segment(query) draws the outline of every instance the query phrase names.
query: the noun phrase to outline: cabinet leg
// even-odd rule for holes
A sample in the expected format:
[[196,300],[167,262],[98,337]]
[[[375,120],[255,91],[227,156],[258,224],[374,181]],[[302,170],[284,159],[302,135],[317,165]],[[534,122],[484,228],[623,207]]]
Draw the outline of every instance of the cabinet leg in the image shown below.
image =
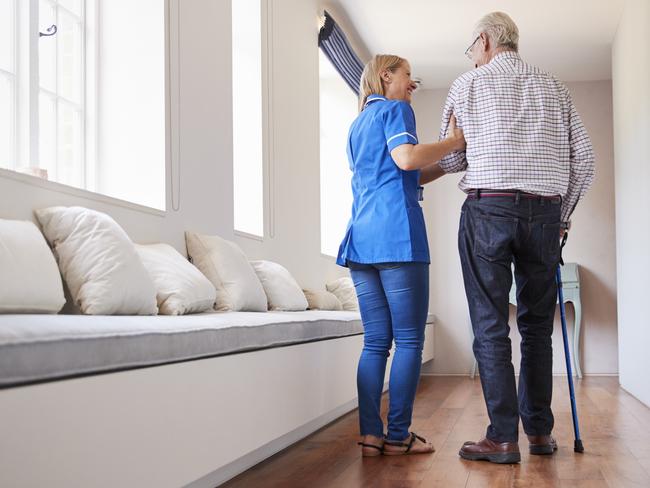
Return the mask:
[[577,377],[581,379],[583,376],[581,369],[580,345],[581,323],[581,304],[579,300],[577,302],[573,302],[574,310],[574,331],[573,352],[574,366],[576,373]]

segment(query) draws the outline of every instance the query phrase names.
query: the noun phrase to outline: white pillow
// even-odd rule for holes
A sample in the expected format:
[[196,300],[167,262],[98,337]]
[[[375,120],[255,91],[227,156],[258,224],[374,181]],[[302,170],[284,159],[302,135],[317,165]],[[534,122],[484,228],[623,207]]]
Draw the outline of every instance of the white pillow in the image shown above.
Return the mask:
[[326,286],[327,290],[335,295],[342,304],[343,310],[350,311],[358,311],[359,307],[355,288],[352,279],[349,277],[343,277],[328,283]]
[[0,219],[0,313],[58,313],[65,303],[65,299],[61,277],[53,255],[43,236],[34,223],[28,221],[6,220]]
[[44,234],[52,246],[62,274],[69,288],[72,298],[84,314],[99,315],[121,314],[130,315],[153,315],[157,313],[156,292],[151,278],[144,267],[132,242],[120,226],[109,215],[80,207],[51,207],[35,211],[36,215],[42,226]]
[[159,244],[143,245],[136,244],[136,249],[145,267],[153,280],[157,293],[157,301],[160,314],[169,315],[178,315],[203,312],[213,308],[216,297],[216,289],[205,276],[174,248],[168,244],[160,243]]
[[268,302],[269,310],[278,311],[303,311],[307,309],[308,303],[306,298],[299,285],[291,275],[288,270],[279,264],[269,261],[259,260],[250,262],[263,286]]
[[234,243],[216,236],[209,236],[186,232],[186,241],[188,253],[192,262],[208,279],[215,287],[217,291],[215,309],[219,311],[252,311],[263,312],[267,311],[267,300],[263,287],[243,251]]
[[303,291],[308,302],[308,309],[314,310],[342,311],[342,305],[338,298],[331,292],[323,290],[313,290],[305,289]]

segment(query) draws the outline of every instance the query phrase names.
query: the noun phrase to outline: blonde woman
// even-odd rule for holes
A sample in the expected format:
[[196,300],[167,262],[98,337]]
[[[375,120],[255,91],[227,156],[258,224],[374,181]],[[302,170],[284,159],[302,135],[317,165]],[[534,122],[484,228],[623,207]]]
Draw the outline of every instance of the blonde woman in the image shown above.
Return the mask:
[[[434,452],[433,445],[409,430],[420,371],[424,331],[428,309],[429,278],[428,271],[430,260],[424,220],[418,197],[421,186],[443,175],[436,162],[450,152],[464,149],[465,143],[462,131],[452,126],[447,139],[436,143],[419,144],[416,133],[415,118],[411,105],[411,95],[416,86],[412,79],[409,61],[395,55],[376,55],[364,68],[360,87],[360,113],[350,127],[347,150],[352,176],[353,203],[352,215],[338,254],[337,263],[350,269],[358,297],[365,334],[357,375],[362,454],[368,456],[383,454],[392,455]],[[387,358],[394,339],[395,352],[390,375],[388,424],[386,435],[380,413],[380,403]]]

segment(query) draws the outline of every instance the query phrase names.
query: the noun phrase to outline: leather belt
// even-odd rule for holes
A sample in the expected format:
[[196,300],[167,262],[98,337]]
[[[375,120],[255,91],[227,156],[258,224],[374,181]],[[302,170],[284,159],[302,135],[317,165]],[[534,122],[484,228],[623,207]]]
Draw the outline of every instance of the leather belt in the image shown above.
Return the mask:
[[561,195],[545,196],[539,195],[518,190],[503,190],[481,189],[477,189],[473,190],[468,190],[467,197],[471,199],[478,199],[486,197],[502,197],[523,198],[561,202]]

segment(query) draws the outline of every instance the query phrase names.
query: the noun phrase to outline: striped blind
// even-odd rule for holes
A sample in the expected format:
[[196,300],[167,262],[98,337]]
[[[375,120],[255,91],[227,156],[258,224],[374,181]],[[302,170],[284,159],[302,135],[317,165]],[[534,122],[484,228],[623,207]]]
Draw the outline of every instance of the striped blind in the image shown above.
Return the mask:
[[350,46],[344,33],[340,27],[326,10],[324,13],[324,22],[319,32],[318,45],[337,71],[357,96],[359,92],[360,81],[363,69],[363,64],[357,55]]

